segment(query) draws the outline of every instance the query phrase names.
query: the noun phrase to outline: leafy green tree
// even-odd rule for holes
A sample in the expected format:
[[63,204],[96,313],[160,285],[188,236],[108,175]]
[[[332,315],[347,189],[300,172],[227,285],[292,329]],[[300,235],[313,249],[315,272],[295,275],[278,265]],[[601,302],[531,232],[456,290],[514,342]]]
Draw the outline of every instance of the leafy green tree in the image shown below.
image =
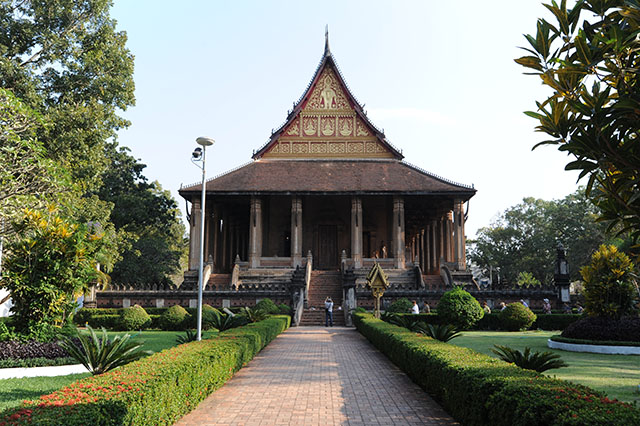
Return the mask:
[[[41,124],[41,120],[37,114],[23,103],[10,91],[0,88],[0,222],[7,222],[23,207],[29,206],[58,192],[61,188],[63,175],[62,170],[57,169],[51,160],[45,159],[45,150],[35,137],[35,127]],[[5,229],[9,229],[8,222]]]
[[579,0],[568,10],[566,0],[559,4],[555,1],[544,5],[555,17],[553,23],[538,18],[536,35],[525,35],[530,46],[525,49],[528,55],[515,60],[541,78],[543,84],[551,88],[551,94],[541,102],[536,102],[538,110],[525,113],[539,121],[537,131],[548,134],[550,138],[535,145],[555,144],[560,151],[569,153],[574,159],[565,166],[566,170],[580,170],[579,178],[588,177],[587,192],[600,210],[601,218],[622,233],[629,231],[636,241],[640,236],[640,145],[638,141],[638,123],[640,119],[640,75],[638,68],[640,61],[640,41],[637,36],[640,29],[640,3],[636,0]]
[[633,264],[627,255],[618,251],[615,246],[602,245],[593,255],[591,264],[584,267],[580,271],[584,280],[585,307],[588,315],[616,319],[629,314],[633,311],[633,303],[636,296],[636,288],[633,283]]
[[504,211],[493,224],[479,230],[476,240],[470,242],[469,259],[482,268],[500,268],[500,274],[504,281],[517,284],[519,273],[526,272],[532,274],[533,278],[543,283],[552,283],[557,241],[561,241],[568,250],[567,254],[570,267],[571,279],[580,279],[579,267],[588,263],[592,254],[607,238],[604,224],[596,222],[598,211],[586,197],[583,188],[560,200],[548,201],[526,197],[521,203]]
[[541,282],[537,279],[529,272],[520,272],[516,280],[516,284],[520,287],[531,287],[540,286]]
[[102,175],[102,186],[95,192],[98,198],[113,205],[109,219],[113,224],[123,240],[121,258],[116,262],[110,275],[114,282],[136,285],[151,283],[170,283],[172,275],[182,271],[183,262],[187,254],[187,245],[185,237],[185,229],[180,218],[180,213],[175,202],[168,191],[163,190],[158,182],[149,183],[147,179],[142,173],[146,166],[128,154],[128,149],[111,144],[107,148],[106,154],[111,165]]
[[19,237],[8,245],[8,253],[0,282],[0,286],[10,291],[14,304],[12,310],[14,317],[13,323],[21,332],[29,334],[36,332],[43,324],[62,324],[74,307],[74,298],[87,288],[90,283],[98,278],[99,273],[96,269],[96,261],[102,249],[101,242],[103,235],[100,229],[90,224],[73,224],[62,218],[53,206],[44,211],[25,210],[22,219],[14,223],[15,232]]
[[37,138],[42,142],[48,157],[68,170],[81,191],[98,186],[101,172],[109,164],[103,153],[106,141],[116,137],[116,131],[130,124],[118,115],[118,110],[124,110],[134,103],[133,57],[126,47],[126,33],[116,31],[114,20],[109,17],[110,0],[0,0],[0,87],[9,90],[42,117],[44,125],[35,128]]

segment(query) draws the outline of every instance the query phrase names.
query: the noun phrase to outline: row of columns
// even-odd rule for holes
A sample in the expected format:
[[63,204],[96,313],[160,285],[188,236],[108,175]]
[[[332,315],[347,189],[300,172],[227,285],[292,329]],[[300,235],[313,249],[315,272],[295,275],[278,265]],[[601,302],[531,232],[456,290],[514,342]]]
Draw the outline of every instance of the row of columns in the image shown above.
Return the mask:
[[[463,201],[457,201],[452,212],[438,219],[431,220],[421,229],[411,236],[409,251],[412,261],[419,264],[426,273],[437,273],[441,259],[456,263],[456,269],[465,270],[465,249]],[[206,247],[210,247],[209,253],[216,262],[224,267],[229,266],[233,260],[230,256],[239,250],[243,252],[246,247],[241,231],[229,223],[229,217],[225,214],[222,218],[222,233],[220,223],[220,208],[215,206],[212,216],[205,218],[207,231],[204,243]],[[262,201],[260,197],[252,196],[250,202],[248,261],[250,268],[259,268],[262,255],[263,226],[262,221]],[[406,243],[405,238],[405,215],[404,198],[394,195],[391,225],[392,229],[392,251],[395,268],[405,268],[406,261],[405,256]],[[355,196],[351,198],[351,256],[356,268],[363,267],[363,219],[362,198]],[[298,196],[293,196],[291,202],[291,254],[293,267],[302,266],[302,199]],[[201,242],[198,230],[201,212],[200,201],[194,198],[192,206],[189,270],[197,269],[198,253]]]

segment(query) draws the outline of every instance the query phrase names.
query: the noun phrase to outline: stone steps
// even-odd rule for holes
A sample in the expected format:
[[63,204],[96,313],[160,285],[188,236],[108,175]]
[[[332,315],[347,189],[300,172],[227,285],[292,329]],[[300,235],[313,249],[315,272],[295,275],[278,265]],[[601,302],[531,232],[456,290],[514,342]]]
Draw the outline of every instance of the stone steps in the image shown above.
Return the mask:
[[344,325],[344,315],[343,311],[338,309],[342,304],[342,276],[340,272],[330,271],[312,271],[308,296],[308,306],[303,312],[300,325],[324,325],[325,317],[324,304],[326,297],[331,297],[334,304],[333,315],[334,325]]

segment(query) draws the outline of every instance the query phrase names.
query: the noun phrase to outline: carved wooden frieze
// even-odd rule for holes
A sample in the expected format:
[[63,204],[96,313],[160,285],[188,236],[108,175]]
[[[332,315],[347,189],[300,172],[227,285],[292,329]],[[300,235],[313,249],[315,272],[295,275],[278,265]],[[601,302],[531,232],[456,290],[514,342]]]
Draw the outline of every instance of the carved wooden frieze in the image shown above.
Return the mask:
[[278,139],[264,155],[263,157],[296,158],[390,158],[394,155],[381,143],[367,123],[358,116],[354,107],[350,102],[350,98],[341,85],[333,69],[328,67],[321,72],[320,76],[311,90],[309,96],[303,103],[301,110],[297,115],[280,134]]

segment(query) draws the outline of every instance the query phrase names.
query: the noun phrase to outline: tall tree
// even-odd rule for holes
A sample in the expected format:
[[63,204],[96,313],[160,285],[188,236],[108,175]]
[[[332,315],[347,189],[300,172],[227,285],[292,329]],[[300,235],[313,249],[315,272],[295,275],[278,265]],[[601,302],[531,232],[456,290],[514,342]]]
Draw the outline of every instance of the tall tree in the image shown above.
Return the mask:
[[531,273],[535,278],[543,283],[550,284],[553,278],[557,242],[561,242],[568,250],[568,260],[572,279],[580,279],[579,268],[588,263],[592,254],[607,238],[605,234],[605,225],[595,221],[598,214],[597,210],[584,194],[584,188],[560,200],[548,201],[526,197],[523,202],[506,210],[492,225],[479,229],[477,240],[471,241],[470,260],[483,268],[500,268],[500,274],[507,282],[515,284],[520,273]]
[[106,141],[116,136],[116,131],[129,123],[117,114],[134,103],[133,58],[125,46],[126,34],[115,30],[115,21],[109,17],[110,0],[0,0],[0,86],[9,90],[23,102],[41,115],[45,125],[36,127],[36,135],[45,147],[47,156],[68,170],[81,191],[100,185],[98,177],[107,164],[103,152]]
[[136,285],[151,283],[168,283],[172,281],[171,276],[181,271],[182,261],[186,254],[185,229],[180,219],[180,213],[175,202],[168,191],[163,190],[158,182],[149,182],[142,172],[145,166],[130,155],[127,148],[119,148],[114,144],[109,144],[106,152],[110,166],[103,174],[101,179],[103,184],[96,194],[100,199],[114,204],[110,219],[125,240],[120,260],[115,264],[110,276],[114,282]]
[[575,158],[564,168],[580,171],[580,178],[588,177],[588,193],[599,208],[601,218],[623,233],[629,230],[633,239],[640,239],[640,145],[638,138],[640,115],[640,4],[637,0],[580,0],[574,3],[572,9],[568,9],[566,0],[559,4],[555,1],[544,5],[554,16],[554,23],[538,18],[536,35],[525,35],[530,47],[524,48],[529,54],[515,61],[533,71],[529,73],[539,76],[543,84],[552,89],[551,95],[537,104],[539,110],[525,113],[539,121],[536,130],[552,137],[535,146],[547,144],[557,145],[559,150],[570,154]]

